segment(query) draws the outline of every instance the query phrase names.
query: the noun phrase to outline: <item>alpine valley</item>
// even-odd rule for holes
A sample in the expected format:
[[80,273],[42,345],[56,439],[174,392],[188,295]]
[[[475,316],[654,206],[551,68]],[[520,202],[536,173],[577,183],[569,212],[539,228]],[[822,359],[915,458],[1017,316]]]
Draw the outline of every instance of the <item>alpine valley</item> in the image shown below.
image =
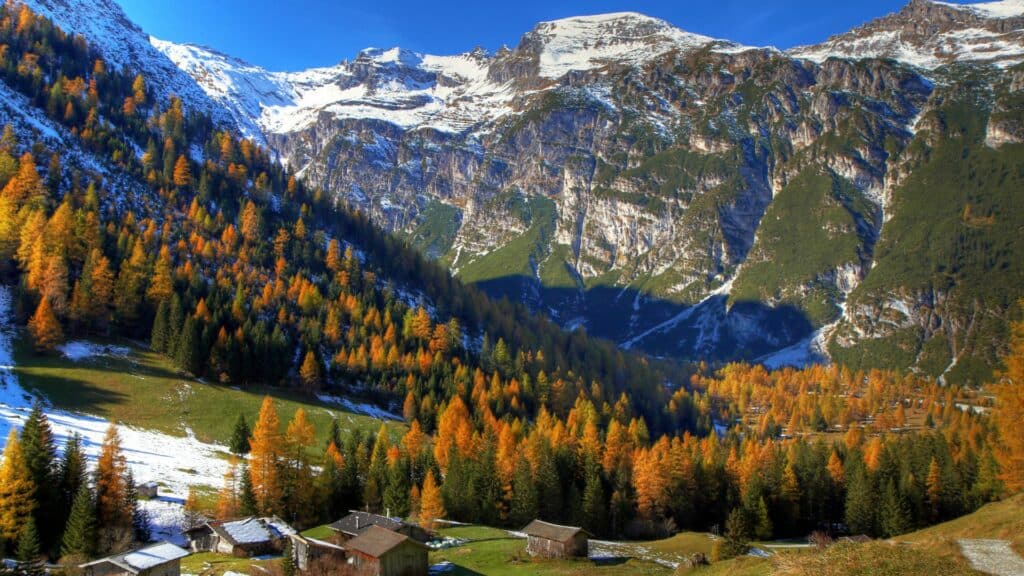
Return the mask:
[[536,24],[515,47],[438,57],[398,48],[370,48],[332,67],[274,73],[205,47],[161,41],[135,27],[112,0],[31,0],[30,5],[63,27],[81,34],[111,61],[165,79],[160,88],[269,149],[307,182],[401,236],[461,279],[548,315],[566,330],[579,329],[653,355],[683,359],[748,359],[776,366],[832,359],[850,367],[907,369],[945,381],[980,382],[989,377],[1007,342],[1007,323],[1024,288],[1024,0],[965,5],[915,0],[901,10],[816,45],[783,51],[700,36],[635,12],[584,16]]

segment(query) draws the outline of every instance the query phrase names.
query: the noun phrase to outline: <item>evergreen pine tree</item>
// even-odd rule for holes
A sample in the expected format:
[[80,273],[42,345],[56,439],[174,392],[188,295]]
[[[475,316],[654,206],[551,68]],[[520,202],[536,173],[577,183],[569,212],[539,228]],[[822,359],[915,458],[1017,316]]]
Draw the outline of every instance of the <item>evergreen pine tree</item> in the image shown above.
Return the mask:
[[62,556],[83,559],[90,557],[95,552],[96,542],[96,530],[95,503],[93,495],[88,485],[83,484],[76,495],[72,506],[63,537],[61,552]]
[[582,500],[582,523],[583,527],[595,534],[606,531],[607,503],[597,466],[588,466]]
[[751,510],[754,521],[754,535],[760,540],[767,540],[771,538],[773,533],[773,527],[764,497],[762,495],[757,501]]
[[239,502],[239,514],[243,516],[251,516],[257,514],[259,509],[253,485],[252,476],[248,464],[242,467],[241,476],[241,484]]
[[170,305],[167,300],[162,300],[159,305],[152,325],[150,345],[153,350],[161,353],[165,353],[167,349],[169,338]]
[[749,546],[749,542],[751,535],[751,530],[748,523],[745,511],[740,508],[736,508],[731,511],[726,521],[724,537],[725,557],[730,557],[745,554]]
[[18,540],[16,553],[18,569],[18,573],[22,576],[46,576],[45,562],[42,557],[40,549],[40,540],[36,525],[34,520],[30,518],[21,533]]
[[167,336],[166,345],[164,350],[169,356],[173,356],[177,349],[178,343],[183,325],[185,321],[185,314],[183,305],[179,296],[176,293],[171,296],[167,326]]
[[58,483],[62,508],[70,511],[80,489],[88,481],[87,463],[82,447],[82,440],[80,434],[76,433],[68,438],[63,449],[58,471]]
[[41,539],[42,545],[48,548],[57,538],[59,525],[56,518],[58,493],[56,489],[55,474],[56,449],[51,428],[40,402],[36,401],[22,429],[21,436],[22,451],[26,466],[36,488],[35,497],[36,503],[35,516],[35,526],[43,526],[43,533],[37,534]]
[[488,440],[478,457],[473,472],[473,483],[475,487],[475,492],[479,499],[479,513],[480,522],[487,525],[497,525],[501,519],[501,500],[503,496],[501,482],[498,477],[495,462],[495,447],[493,441]]
[[559,522],[562,511],[563,503],[561,483],[555,463],[555,459],[545,441],[543,445],[542,455],[538,459],[536,481],[538,493],[544,495],[539,501],[539,517],[544,520]]
[[229,448],[233,454],[240,456],[250,453],[250,444],[251,430],[243,414],[238,415],[229,444]]
[[875,534],[876,503],[871,482],[859,455],[855,453],[846,459],[848,463],[846,472],[847,492],[845,504],[845,522],[851,534]]
[[893,481],[888,481],[882,494],[879,512],[879,530],[882,537],[890,538],[904,533],[910,528],[910,512],[904,497],[897,489]]
[[533,479],[529,463],[524,457],[520,457],[516,463],[512,483],[512,495],[509,514],[509,520],[515,528],[523,527],[538,516],[538,498],[537,489]]
[[405,517],[410,514],[409,491],[409,468],[408,459],[400,458],[388,467],[387,476],[387,485],[384,491],[383,498],[384,507],[392,516]]
[[188,316],[185,321],[179,335],[175,357],[175,364],[178,369],[189,374],[198,375],[201,370],[201,338],[199,322],[192,316]]

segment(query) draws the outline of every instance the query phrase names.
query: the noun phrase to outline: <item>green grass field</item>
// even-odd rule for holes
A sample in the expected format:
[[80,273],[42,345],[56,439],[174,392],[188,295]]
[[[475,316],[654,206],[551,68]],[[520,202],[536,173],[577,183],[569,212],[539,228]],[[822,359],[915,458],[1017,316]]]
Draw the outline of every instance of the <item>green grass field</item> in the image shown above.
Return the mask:
[[205,576],[221,575],[226,571],[232,571],[237,573],[250,574],[250,566],[267,566],[275,564],[278,560],[255,560],[248,558],[236,558],[231,556],[211,553],[195,553],[181,560],[181,570],[182,574],[201,574]]
[[652,562],[633,558],[620,558],[598,561],[584,559],[562,560],[535,559],[526,554],[526,539],[513,537],[503,530],[479,526],[458,526],[439,530],[442,535],[467,540],[463,546],[430,552],[430,564],[449,562],[453,565],[451,574],[455,576],[466,576],[479,574],[501,576],[510,575],[534,575],[538,576],[557,575],[577,576],[588,575],[621,575],[628,576],[667,575],[672,573],[671,569]]
[[[127,357],[103,356],[74,361],[58,354],[40,355],[35,353],[25,338],[18,338],[15,344],[15,372],[25,389],[39,392],[57,408],[100,416],[127,425],[184,437],[189,428],[203,442],[227,442],[239,413],[244,414],[252,425],[266,393],[274,397],[283,427],[299,407],[303,407],[316,428],[318,441],[322,443],[327,437],[331,420],[337,418],[343,430],[361,429],[376,433],[382,422],[367,416],[350,413],[319,401],[280,390],[264,389],[241,389],[199,382],[180,376],[163,356],[124,341],[110,342],[132,349]],[[396,435],[404,432],[404,424],[389,421],[387,425]]]

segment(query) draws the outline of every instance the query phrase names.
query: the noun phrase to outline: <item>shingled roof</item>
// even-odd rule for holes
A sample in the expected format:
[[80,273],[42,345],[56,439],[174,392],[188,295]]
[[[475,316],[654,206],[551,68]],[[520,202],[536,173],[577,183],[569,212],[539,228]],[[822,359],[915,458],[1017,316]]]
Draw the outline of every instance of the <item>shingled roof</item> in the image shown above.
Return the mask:
[[345,542],[344,547],[349,550],[355,551],[374,558],[380,558],[396,547],[408,541],[420,548],[427,549],[426,546],[404,535],[379,526],[373,525],[364,530],[359,536]]
[[521,531],[527,535],[560,542],[566,542],[581,532],[589,536],[591,534],[584,529],[579,527],[563,526],[550,523],[539,520],[534,520]]
[[397,531],[403,526],[403,522],[397,519],[387,517],[381,515],[358,511],[351,511],[348,515],[327,526],[331,529],[345,534],[354,535],[358,535],[362,533],[371,526],[379,526],[393,531]]

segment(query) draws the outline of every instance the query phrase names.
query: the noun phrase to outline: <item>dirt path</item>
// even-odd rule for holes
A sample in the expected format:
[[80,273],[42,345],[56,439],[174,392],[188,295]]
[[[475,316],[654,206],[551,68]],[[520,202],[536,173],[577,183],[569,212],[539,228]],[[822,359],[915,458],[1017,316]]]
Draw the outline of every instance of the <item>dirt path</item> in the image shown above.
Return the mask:
[[1024,559],[1017,555],[1011,547],[1009,542],[1004,540],[962,539],[959,544],[964,555],[975,569],[990,574],[998,576],[1024,576]]

